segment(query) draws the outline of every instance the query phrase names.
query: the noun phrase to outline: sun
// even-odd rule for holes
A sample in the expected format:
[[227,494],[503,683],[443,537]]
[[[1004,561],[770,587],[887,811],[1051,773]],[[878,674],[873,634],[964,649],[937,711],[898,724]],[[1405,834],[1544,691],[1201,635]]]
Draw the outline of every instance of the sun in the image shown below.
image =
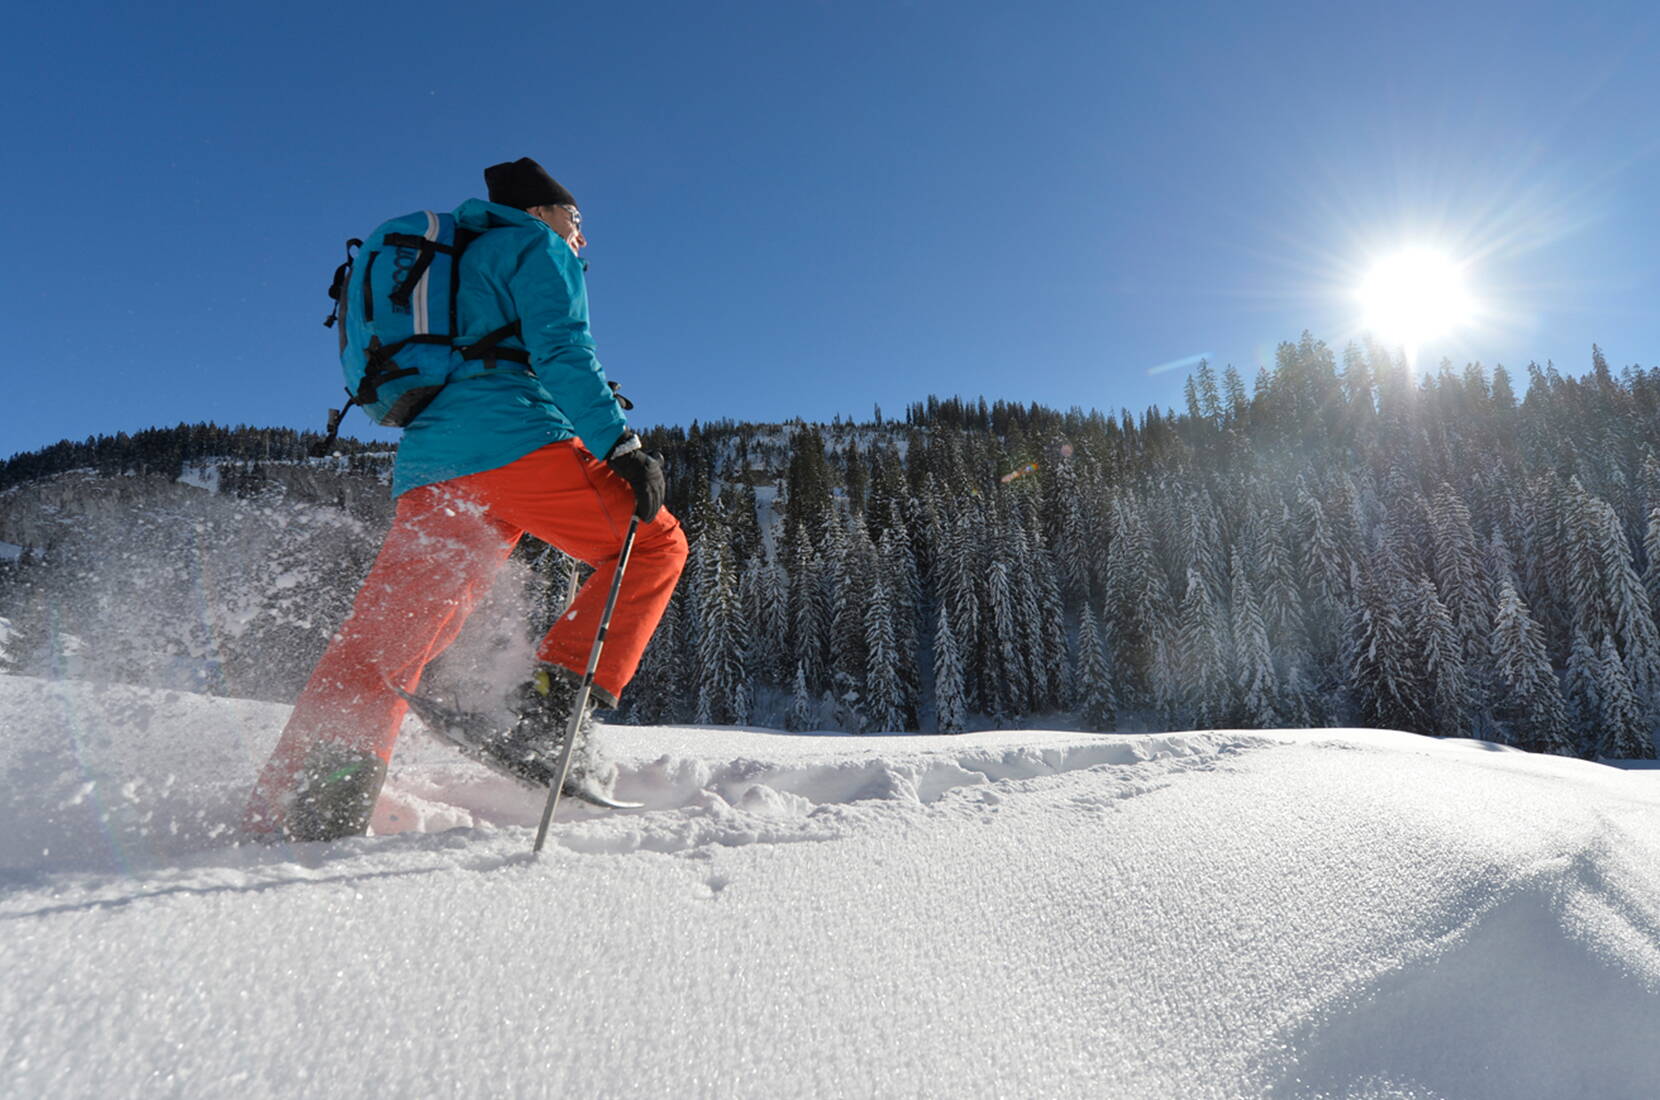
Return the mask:
[[1411,246],[1377,260],[1355,293],[1363,311],[1362,326],[1386,344],[1404,348],[1412,356],[1423,344],[1442,338],[1475,322],[1477,306],[1466,284],[1464,266],[1437,249]]

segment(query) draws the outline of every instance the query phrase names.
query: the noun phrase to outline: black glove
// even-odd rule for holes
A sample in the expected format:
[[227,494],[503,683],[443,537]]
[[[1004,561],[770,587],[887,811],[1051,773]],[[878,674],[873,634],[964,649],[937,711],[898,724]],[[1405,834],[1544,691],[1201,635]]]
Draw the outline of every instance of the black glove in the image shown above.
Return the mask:
[[626,432],[605,459],[611,469],[626,480],[634,491],[636,502],[635,514],[644,522],[650,522],[662,507],[666,493],[666,485],[660,456],[648,454],[642,449],[638,436],[632,432]]

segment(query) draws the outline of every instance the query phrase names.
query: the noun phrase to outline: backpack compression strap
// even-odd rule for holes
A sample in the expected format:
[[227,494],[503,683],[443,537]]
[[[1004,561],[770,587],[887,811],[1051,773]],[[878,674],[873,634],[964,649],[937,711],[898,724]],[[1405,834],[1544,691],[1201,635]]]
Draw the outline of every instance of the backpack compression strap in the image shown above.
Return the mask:
[[418,256],[409,268],[404,278],[389,295],[389,299],[398,309],[408,309],[415,286],[426,272],[438,252],[458,258],[467,244],[449,245],[421,236],[398,233],[389,233],[383,238],[387,245],[400,248],[406,247],[418,250]]
[[417,334],[383,345],[379,341],[378,337],[372,337],[366,352],[365,372],[355,398],[357,403],[366,407],[376,400],[379,386],[406,377],[420,373],[418,369],[400,367],[393,358],[400,349],[412,344],[434,344],[448,346],[451,342],[448,336]]

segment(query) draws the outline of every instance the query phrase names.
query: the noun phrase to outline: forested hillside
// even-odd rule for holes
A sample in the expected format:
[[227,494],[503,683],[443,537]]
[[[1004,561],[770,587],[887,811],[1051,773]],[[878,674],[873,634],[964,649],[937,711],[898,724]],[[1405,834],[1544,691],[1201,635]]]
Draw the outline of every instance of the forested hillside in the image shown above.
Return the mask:
[[[1087,728],[1369,724],[1446,735],[1481,736],[1547,751],[1649,756],[1660,665],[1654,608],[1660,595],[1660,371],[1629,369],[1616,376],[1597,351],[1586,378],[1531,366],[1524,400],[1506,370],[1444,367],[1415,383],[1399,361],[1353,346],[1341,358],[1305,334],[1247,389],[1237,373],[1201,367],[1189,381],[1186,414],[1153,410],[1139,418],[932,399],[908,409],[904,425],[798,426],[791,432],[733,426],[663,436],[694,542],[693,562],[629,706],[641,720],[786,720],[795,726],[960,729],[978,714],[1002,723],[1072,709]],[[784,464],[779,538],[770,547],[756,527],[744,471]]]
[[[857,730],[959,730],[979,724],[1077,724],[1087,729],[1373,725],[1585,755],[1651,756],[1660,694],[1660,369],[1611,370],[1597,350],[1583,378],[1530,365],[1522,398],[1506,370],[1444,366],[1420,378],[1372,348],[1350,347],[1340,356],[1305,334],[1253,380],[1203,366],[1188,380],[1186,410],[1106,413],[930,398],[907,409],[902,421],[768,425],[724,423],[651,431],[647,442],[667,456],[672,505],[692,534],[693,559],[622,711],[632,721],[746,723]],[[330,539],[372,540],[320,578],[322,614],[285,616],[283,675],[267,697],[289,698],[360,578],[378,531],[332,526]],[[0,611],[37,639],[42,608],[81,624],[72,632],[88,647],[97,632],[48,558],[0,593]],[[515,556],[534,631],[557,613],[566,562],[530,543]],[[247,462],[226,464],[218,487],[272,510]]]
[[[250,462],[295,461],[307,458],[323,437],[317,433],[281,428],[223,427],[216,424],[181,424],[176,427],[91,436],[81,441],[64,440],[38,451],[17,454],[0,464],[0,489],[70,470],[94,470],[105,476],[158,473],[177,478],[187,465],[207,459],[238,459]],[[389,445],[347,439],[338,441],[336,450],[347,455],[392,450]]]

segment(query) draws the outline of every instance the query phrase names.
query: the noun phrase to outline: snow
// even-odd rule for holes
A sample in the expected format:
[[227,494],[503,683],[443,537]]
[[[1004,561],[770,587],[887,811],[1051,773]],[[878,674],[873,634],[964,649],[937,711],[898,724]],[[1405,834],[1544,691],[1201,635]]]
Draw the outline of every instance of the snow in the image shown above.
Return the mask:
[[778,561],[776,546],[784,518],[784,510],[778,506],[780,491],[776,484],[764,484],[755,486],[757,526],[761,532],[766,561]]
[[0,540],[0,561],[17,561],[21,559],[23,552],[22,546]]
[[528,854],[539,801],[406,729],[369,837],[325,845],[227,847],[242,795],[288,713],[278,705],[117,686],[0,677],[0,1096],[716,1095],[1648,1097],[1660,1067],[1660,774],[1383,731],[1220,731],[1116,736],[1026,730],[945,737],[859,737],[708,728],[605,728],[623,795],[648,802],[641,813],[562,812],[545,853]]
[[176,480],[179,484],[199,488],[215,494],[219,491],[221,469],[217,463],[209,462],[185,466]]

